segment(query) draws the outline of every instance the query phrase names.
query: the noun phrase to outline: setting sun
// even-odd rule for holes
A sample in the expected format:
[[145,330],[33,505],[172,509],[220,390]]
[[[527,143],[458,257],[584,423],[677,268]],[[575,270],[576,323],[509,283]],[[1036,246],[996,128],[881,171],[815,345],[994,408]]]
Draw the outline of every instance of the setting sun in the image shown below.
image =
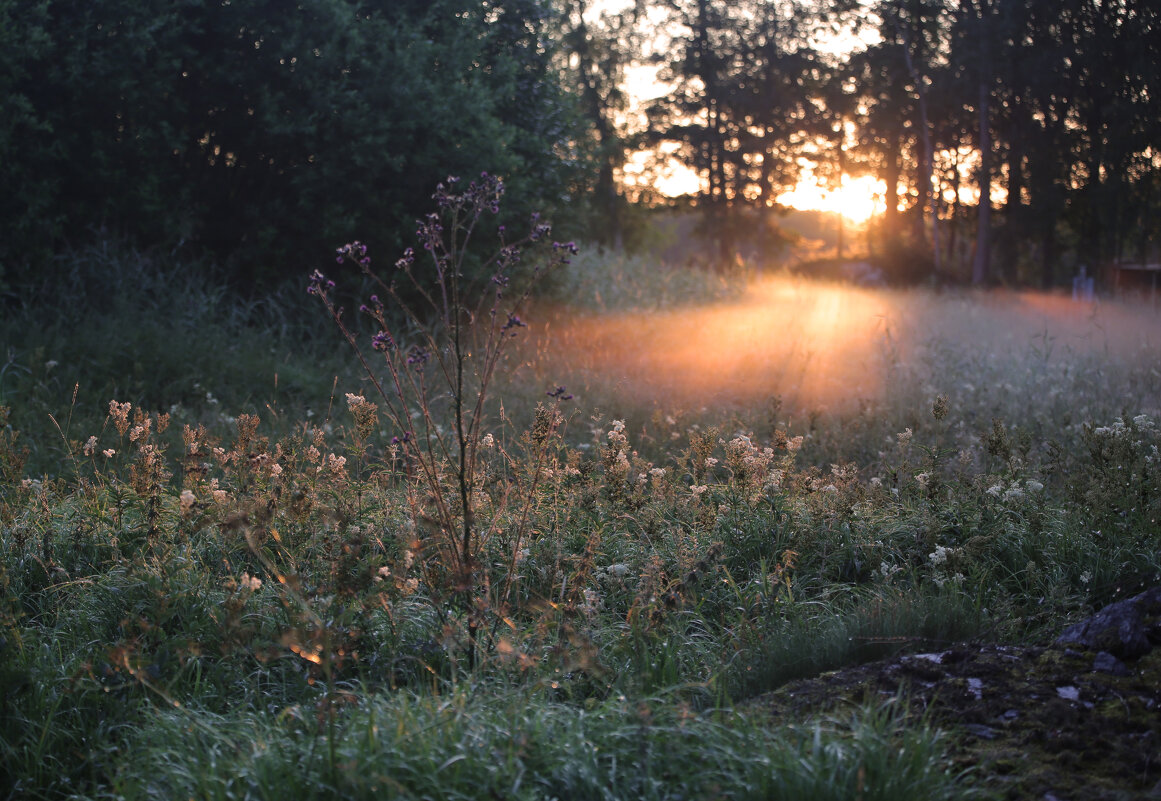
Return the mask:
[[852,222],[860,224],[866,222],[872,215],[883,211],[884,181],[868,176],[853,178],[844,175],[840,188],[833,190],[828,190],[806,176],[795,189],[779,196],[778,201],[784,205],[803,210],[817,210],[839,213]]

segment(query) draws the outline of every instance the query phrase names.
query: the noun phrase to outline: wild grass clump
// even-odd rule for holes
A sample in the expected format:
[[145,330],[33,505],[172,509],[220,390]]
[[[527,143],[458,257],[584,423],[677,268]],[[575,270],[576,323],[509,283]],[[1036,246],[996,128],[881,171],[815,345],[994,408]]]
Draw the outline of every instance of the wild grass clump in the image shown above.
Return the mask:
[[[325,756],[314,748],[317,724],[308,710],[290,707],[277,716],[248,713],[217,715],[181,710],[160,711],[131,741],[131,757],[119,779],[118,792],[128,799],[171,793],[215,800],[238,797],[275,798],[291,793],[298,798],[476,798],[673,799],[695,797],[750,799],[957,799],[973,797],[944,763],[940,738],[928,728],[905,724],[900,710],[892,705],[857,708],[847,715],[796,727],[772,728],[758,718],[697,716],[669,697],[615,698],[583,709],[501,689],[464,687],[444,697],[400,693],[357,702],[346,712],[338,738],[336,771],[330,773]],[[187,745],[176,752],[160,745],[179,739]]]
[[230,430],[238,413],[262,413],[269,424],[295,425],[305,413],[321,419],[335,399],[332,388],[338,375],[348,385],[356,375],[354,360],[335,358],[332,333],[301,296],[301,281],[263,297],[248,297],[218,269],[162,254],[137,252],[112,240],[65,255],[42,282],[0,299],[0,405],[11,409],[11,423],[24,433],[31,475],[59,475],[70,466],[68,441],[98,433],[110,397],[138,407],[167,412],[182,423],[203,424],[220,435]]

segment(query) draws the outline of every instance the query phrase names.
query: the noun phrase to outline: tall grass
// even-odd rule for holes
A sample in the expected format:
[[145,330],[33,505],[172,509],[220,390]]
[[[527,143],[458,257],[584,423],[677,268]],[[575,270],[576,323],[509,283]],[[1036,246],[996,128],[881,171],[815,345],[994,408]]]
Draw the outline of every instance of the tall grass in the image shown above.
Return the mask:
[[[1161,576],[1156,337],[1153,318],[1107,305],[1083,315],[1044,299],[790,286],[758,284],[757,295],[684,310],[541,318],[522,350],[497,361],[495,414],[482,415],[469,496],[475,518],[471,604],[456,606],[457,576],[441,543],[463,500],[446,520],[398,443],[400,423],[367,425],[364,379],[338,351],[339,335],[298,321],[303,307],[237,304],[216,285],[171,272],[153,282],[151,261],[97,250],[83,257],[111,271],[110,296],[85,313],[83,292],[61,294],[76,315],[64,321],[30,303],[6,318],[0,453],[0,754],[6,767],[0,793],[11,798],[205,796],[401,797],[754,798],[958,798],[970,795],[971,778],[948,773],[943,736],[889,709],[861,708],[848,718],[767,722],[732,705],[802,676],[953,639],[1045,640],[1070,620]],[[780,319],[776,353],[764,352],[750,392],[709,340],[683,352],[678,377],[649,373],[657,336],[670,324],[691,338],[700,319],[760,319],[762,308]],[[826,374],[840,385],[855,366],[882,377],[861,397],[782,394],[761,376]],[[576,399],[546,412],[544,389],[566,383]],[[466,660],[467,615],[487,627]],[[849,333],[862,325],[881,332],[869,346]],[[443,399],[430,406],[432,426],[445,425]],[[867,357],[844,365],[843,341]]]

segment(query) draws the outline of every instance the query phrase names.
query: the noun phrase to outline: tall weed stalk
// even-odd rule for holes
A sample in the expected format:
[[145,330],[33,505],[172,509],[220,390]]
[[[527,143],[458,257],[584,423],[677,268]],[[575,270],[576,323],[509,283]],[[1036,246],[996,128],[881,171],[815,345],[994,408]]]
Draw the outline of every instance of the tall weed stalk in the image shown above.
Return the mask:
[[[489,613],[491,578],[479,556],[485,528],[479,519],[483,451],[493,440],[486,426],[488,391],[508,343],[527,325],[518,315],[534,285],[550,267],[565,264],[578,249],[571,243],[546,245],[550,227],[533,214],[529,233],[511,242],[503,225],[498,228],[499,245],[489,256],[479,257],[473,241],[486,214],[497,214],[504,189],[501,179],[484,173],[460,192],[456,177],[439,186],[433,197],[439,209],[420,221],[417,233],[424,254],[408,248],[386,278],[372,269],[366,246],[356,241],[338,249],[337,262],[355,264],[378,290],[359,310],[376,324],[369,341],[364,343],[333,298],[334,282],[316,270],[307,291],[317,296],[356,354],[396,433],[385,450],[393,464],[401,460],[408,483],[408,501],[415,533],[412,549],[423,555],[432,590],[445,592],[460,619],[443,621],[466,633],[465,656],[469,670],[476,666]],[[347,397],[357,420],[362,416],[372,429],[379,409],[360,395]],[[514,500],[502,489],[498,498],[488,500],[493,514]],[[529,246],[537,249],[530,271],[520,266]],[[570,398],[560,386],[548,393],[554,404]]]

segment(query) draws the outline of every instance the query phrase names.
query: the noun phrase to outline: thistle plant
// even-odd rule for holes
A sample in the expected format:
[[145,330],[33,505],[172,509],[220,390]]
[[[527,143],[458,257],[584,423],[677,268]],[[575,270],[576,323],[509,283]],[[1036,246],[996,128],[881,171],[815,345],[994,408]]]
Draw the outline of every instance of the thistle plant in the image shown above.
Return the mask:
[[[463,624],[468,668],[474,668],[491,602],[487,594],[492,582],[480,557],[487,528],[479,519],[485,446],[493,440],[486,426],[489,389],[506,347],[527,324],[519,316],[532,288],[549,268],[567,263],[577,249],[572,243],[547,245],[550,227],[533,214],[528,234],[512,242],[504,226],[498,228],[499,246],[488,256],[480,258],[473,242],[486,215],[498,214],[504,187],[501,179],[484,173],[461,191],[455,177],[439,185],[433,197],[439,209],[420,220],[417,233],[422,254],[408,247],[387,278],[372,270],[366,246],[356,241],[337,249],[337,263],[354,263],[377,289],[359,311],[375,324],[369,341],[361,341],[357,326],[349,324],[333,298],[334,282],[316,270],[307,291],[319,298],[360,361],[369,382],[395,432],[383,454],[393,466],[402,463],[414,533],[406,547],[420,554],[432,593],[446,592],[459,619]],[[378,412],[366,398],[348,401],[366,419]],[[512,500],[505,491],[487,502],[492,516]],[[555,406],[572,397],[561,386],[547,393]],[[520,268],[529,246],[538,250],[530,270]]]

